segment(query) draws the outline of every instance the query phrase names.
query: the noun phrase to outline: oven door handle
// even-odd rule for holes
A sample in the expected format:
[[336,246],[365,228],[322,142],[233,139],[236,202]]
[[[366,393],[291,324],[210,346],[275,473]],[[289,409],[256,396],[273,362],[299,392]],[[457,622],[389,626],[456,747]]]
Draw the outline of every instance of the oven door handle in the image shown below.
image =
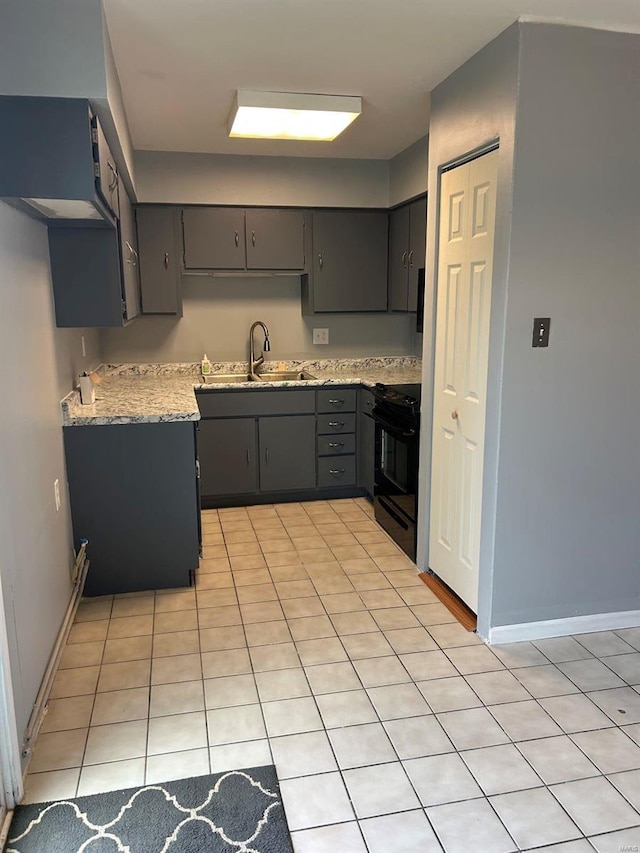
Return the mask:
[[374,407],[372,414],[374,420],[378,423],[388,432],[393,435],[405,438],[410,438],[416,435],[416,429],[404,430],[398,429],[398,427],[390,423],[379,415]]

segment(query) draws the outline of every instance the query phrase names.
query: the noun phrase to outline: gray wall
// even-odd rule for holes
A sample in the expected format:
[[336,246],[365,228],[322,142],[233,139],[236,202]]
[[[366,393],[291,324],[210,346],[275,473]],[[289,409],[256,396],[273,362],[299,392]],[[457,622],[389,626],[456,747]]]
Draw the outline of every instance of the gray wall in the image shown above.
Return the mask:
[[[335,315],[306,318],[302,316],[300,277],[232,278],[184,276],[183,280],[184,314],[182,319],[144,317],[127,328],[101,331],[101,354],[105,362],[199,360],[205,351],[214,360],[246,360],[249,325],[256,319],[263,319],[272,331],[273,358],[298,359],[379,355],[413,354],[416,350],[415,316]],[[365,161],[136,152],[137,195],[141,202],[304,206],[387,207],[389,196],[389,161]],[[330,346],[312,345],[312,328],[329,327]],[[416,157],[413,153],[402,173],[411,176]]]
[[429,137],[425,136],[418,140],[389,161],[389,206],[394,206],[406,200],[426,192],[428,179]]
[[[71,538],[59,401],[71,388],[72,375],[97,363],[97,336],[94,330],[55,330],[46,228],[0,202],[0,350],[3,404],[0,410],[0,570],[8,628],[18,735],[21,739],[70,596]],[[60,513],[55,512],[53,482],[59,478],[63,503]],[[81,358],[80,335],[85,334],[87,358]]]
[[389,195],[389,168],[387,160],[354,160],[174,153],[137,151],[135,158],[138,201],[184,204],[199,204],[323,206],[387,207]]
[[[638,369],[638,343],[640,339],[640,169],[640,36],[575,28],[528,24],[522,26],[508,307],[504,359],[492,624],[497,625],[640,608],[640,454],[637,447],[640,418],[640,373]],[[549,349],[531,349],[532,317],[551,316],[551,340]]]
[[[512,26],[432,92],[430,152],[427,302],[433,317],[438,168],[499,137],[500,163],[491,323],[478,630],[487,637],[490,627],[640,608],[640,457],[636,448],[640,415],[640,380],[637,369],[640,307],[638,235],[640,231],[640,173],[636,166],[640,143],[640,36],[523,22]],[[431,431],[430,395],[426,395],[420,477],[422,502],[419,559],[427,566],[428,492]],[[551,346],[547,349],[531,349],[533,317],[551,316]],[[433,374],[431,326],[424,342],[424,381],[429,385]]]
[[425,322],[423,349],[423,394],[419,484],[418,564],[425,569],[429,566],[428,552],[432,403],[433,351],[433,332],[435,317],[435,283],[439,182],[441,167],[499,140],[500,145],[490,342],[481,549],[480,590],[478,620],[480,630],[485,635],[489,624],[492,581],[493,549],[495,514],[495,476],[499,427],[501,366],[503,343],[503,321],[507,288],[509,253],[513,151],[517,90],[519,33],[517,24],[510,27],[449,77],[432,92],[429,144],[429,176]]
[[[300,277],[230,278],[184,276],[183,280],[184,318],[142,317],[124,329],[101,330],[101,356],[106,363],[150,361],[199,361],[205,351],[212,360],[243,360],[248,358],[248,330],[254,320],[261,319],[269,326],[272,348],[269,358],[275,360],[322,358],[346,356],[413,354],[415,316],[361,315],[330,315],[313,318],[301,317]],[[330,344],[319,346],[312,343],[313,326],[329,328]]]

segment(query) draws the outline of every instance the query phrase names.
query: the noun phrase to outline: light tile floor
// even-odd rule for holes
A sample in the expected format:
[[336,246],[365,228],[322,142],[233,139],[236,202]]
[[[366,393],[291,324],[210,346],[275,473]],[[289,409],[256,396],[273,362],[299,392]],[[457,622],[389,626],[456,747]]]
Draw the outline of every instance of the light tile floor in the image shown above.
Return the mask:
[[431,851],[497,853],[524,850],[611,853],[640,846],[640,628],[491,647],[463,629],[416,576],[415,568],[375,524],[368,501],[361,499],[204,511],[204,555],[194,589],[84,600],[70,635],[27,778],[28,801],[63,797],[275,762],[296,853],[427,853]]

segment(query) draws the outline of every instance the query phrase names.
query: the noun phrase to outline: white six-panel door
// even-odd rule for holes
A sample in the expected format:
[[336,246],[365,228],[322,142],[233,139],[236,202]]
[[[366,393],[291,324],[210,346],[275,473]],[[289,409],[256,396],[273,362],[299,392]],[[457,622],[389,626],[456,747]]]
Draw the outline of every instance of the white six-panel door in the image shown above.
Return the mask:
[[430,567],[473,611],[477,611],[487,373],[498,154],[496,150],[442,174],[441,184],[436,323],[429,563]]

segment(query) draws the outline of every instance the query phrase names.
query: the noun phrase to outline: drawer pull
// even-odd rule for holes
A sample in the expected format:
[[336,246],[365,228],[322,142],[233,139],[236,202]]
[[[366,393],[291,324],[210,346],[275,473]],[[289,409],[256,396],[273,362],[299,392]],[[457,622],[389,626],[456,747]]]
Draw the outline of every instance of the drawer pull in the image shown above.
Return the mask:
[[331,448],[337,448],[344,447],[346,443],[342,442],[329,442],[328,445]]
[[329,473],[332,475],[336,476],[341,475],[345,473],[345,469],[343,468],[332,468],[334,469],[329,469]]
[[333,428],[341,428],[345,426],[345,422],[333,421],[329,421],[329,426]]
[[342,405],[345,403],[345,399],[329,399],[329,403],[333,405]]

